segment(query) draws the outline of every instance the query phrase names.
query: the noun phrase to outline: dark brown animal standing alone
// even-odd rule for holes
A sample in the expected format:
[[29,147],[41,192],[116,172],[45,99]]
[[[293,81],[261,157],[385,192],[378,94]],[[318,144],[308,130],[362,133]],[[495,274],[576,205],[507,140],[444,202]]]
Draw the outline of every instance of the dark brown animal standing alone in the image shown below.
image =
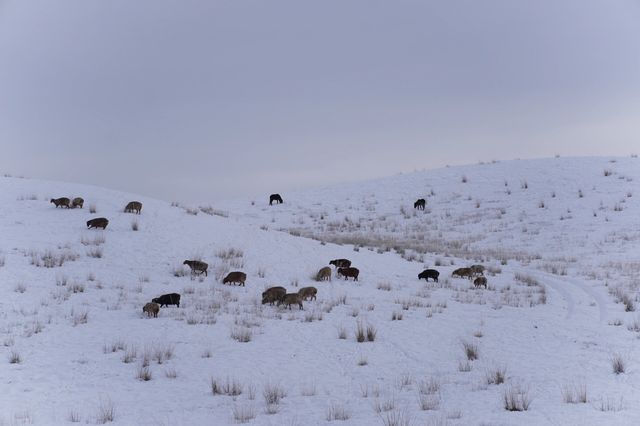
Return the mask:
[[474,287],[477,288],[484,286],[485,290],[487,287],[487,281],[486,277],[482,276],[475,278],[474,283]]
[[147,316],[150,317],[153,315],[153,317],[157,317],[159,312],[160,308],[158,304],[153,302],[148,302],[150,303],[145,304],[143,308],[143,313],[147,313]]
[[223,284],[232,283],[234,284],[237,283],[241,286],[245,286],[246,277],[246,273],[245,273],[238,271],[233,271],[235,272],[230,272],[223,280]]
[[71,205],[72,208],[83,208],[84,199],[80,197],[77,197],[72,200]]
[[52,199],[51,199],[50,203],[54,203],[56,208],[59,207],[63,207],[70,208],[70,199],[66,197],[60,197],[62,198]]
[[419,280],[424,278],[428,283],[428,279],[431,278],[436,282],[438,282],[439,273],[437,270],[433,269],[426,269],[418,275]]
[[87,220],[87,225],[88,229],[95,228],[99,228],[106,229],[107,226],[109,222],[108,219],[104,218],[100,217],[102,218],[95,218],[88,221]]
[[206,277],[207,276],[208,276],[207,272],[208,266],[208,264],[204,262],[197,260],[185,260],[182,265],[187,265],[190,267],[192,276],[193,275],[201,274],[204,273]]
[[331,268],[329,267],[322,267],[318,272],[316,276],[316,281],[323,281],[327,280],[331,281]]
[[270,197],[269,205],[272,205],[273,202],[276,202],[276,204],[284,203],[282,197],[278,194],[271,194]]
[[302,287],[298,292],[298,293],[302,299],[303,300],[311,299],[312,300],[316,300],[317,290],[315,287]]
[[414,209],[423,210],[425,209],[426,201],[425,199],[418,199],[414,204]]
[[338,268],[342,267],[347,268],[351,266],[351,261],[347,259],[334,259],[336,260],[332,260],[328,263],[331,265],[333,265],[337,268]]
[[277,286],[269,288],[262,293],[262,304],[268,303],[272,305],[276,302],[279,304],[283,302],[286,294],[286,289],[283,287]]
[[142,207],[142,203],[137,201],[130,201],[125,207],[124,212],[127,213],[133,213],[140,214],[141,212]]
[[285,295],[284,300],[282,303],[290,309],[292,304],[298,304],[300,311],[301,309],[302,311],[303,307],[302,299],[298,293],[289,293]]
[[348,267],[344,268],[340,267],[342,268],[338,268],[337,275],[341,275],[345,277],[345,281],[346,280],[350,277],[354,279],[354,281],[358,281],[359,270],[357,268],[353,267]]

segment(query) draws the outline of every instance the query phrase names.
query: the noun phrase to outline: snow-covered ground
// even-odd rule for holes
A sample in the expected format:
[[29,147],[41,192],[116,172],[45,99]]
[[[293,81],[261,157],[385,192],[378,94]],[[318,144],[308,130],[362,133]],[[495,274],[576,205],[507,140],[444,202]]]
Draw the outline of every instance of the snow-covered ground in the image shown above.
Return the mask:
[[[635,312],[640,281],[639,158],[563,158],[507,161],[419,172],[371,181],[282,194],[285,204],[268,206],[268,199],[241,199],[189,207],[89,186],[6,177],[0,179],[0,282],[4,291],[0,306],[0,424],[34,424],[101,423],[113,415],[114,425],[186,425],[247,423],[257,425],[482,425],[541,424],[572,425],[635,424],[640,423],[639,354],[640,319]],[[277,284],[293,292],[304,286],[318,287],[318,300],[305,302],[303,311],[261,304],[261,292]],[[315,282],[314,273],[335,258],[349,258],[360,271],[360,281]],[[468,279],[450,277],[453,269],[478,263],[487,267],[488,289],[474,289]],[[142,315],[142,306],[156,296],[174,292],[182,294],[181,307],[163,307],[157,319]],[[191,279],[181,262],[197,258],[209,263],[209,277]],[[83,196],[84,209],[56,209],[49,199]],[[247,272],[246,287],[223,285],[220,278],[233,269]],[[85,221],[102,215],[111,221],[106,230],[86,230]],[[427,267],[441,271],[439,283],[418,281],[417,274]],[[122,212],[131,199],[144,203],[141,216]],[[529,406],[525,411],[506,411],[505,396]],[[358,325],[371,335],[372,341],[357,342]],[[412,209],[417,197],[427,199],[425,212]],[[625,372],[614,374],[614,360]]]

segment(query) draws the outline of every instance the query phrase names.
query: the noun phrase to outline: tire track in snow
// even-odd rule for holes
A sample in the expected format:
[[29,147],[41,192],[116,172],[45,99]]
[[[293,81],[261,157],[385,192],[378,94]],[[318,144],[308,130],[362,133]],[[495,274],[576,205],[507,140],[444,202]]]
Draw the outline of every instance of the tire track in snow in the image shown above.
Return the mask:
[[[607,303],[605,298],[594,290],[585,286],[584,284],[578,283],[575,279],[567,277],[561,279],[555,276],[545,273],[521,270],[519,272],[533,276],[542,284],[548,286],[562,295],[567,304],[567,312],[566,319],[570,319],[576,311],[576,299],[587,297],[589,300],[594,300],[599,312],[599,322],[605,321],[608,316]],[[580,291],[581,295],[576,295],[576,290]],[[587,313],[586,309],[584,312]]]

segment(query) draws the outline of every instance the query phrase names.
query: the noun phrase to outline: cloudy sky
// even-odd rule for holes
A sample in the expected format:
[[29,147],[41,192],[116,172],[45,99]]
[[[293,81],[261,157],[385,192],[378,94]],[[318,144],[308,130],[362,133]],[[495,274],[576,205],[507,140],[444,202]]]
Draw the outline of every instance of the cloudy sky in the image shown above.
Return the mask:
[[640,2],[636,0],[441,0],[321,0],[171,0],[0,0],[0,172],[98,185],[172,200],[195,201],[277,192],[317,185],[480,161],[562,155],[626,155],[640,151]]

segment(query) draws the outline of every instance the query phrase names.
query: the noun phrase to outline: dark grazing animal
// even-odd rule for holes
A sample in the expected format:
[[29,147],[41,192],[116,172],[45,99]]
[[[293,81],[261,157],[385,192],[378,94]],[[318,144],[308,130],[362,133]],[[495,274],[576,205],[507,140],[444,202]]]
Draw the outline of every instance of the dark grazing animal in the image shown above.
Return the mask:
[[302,287],[298,292],[303,301],[308,299],[312,300],[316,300],[317,290],[315,287]]
[[303,308],[303,305],[301,296],[297,293],[287,293],[284,298],[283,302],[282,303],[290,309],[292,304],[296,304],[298,305],[300,310],[304,309]]
[[436,282],[438,282],[439,273],[437,270],[433,269],[426,269],[418,275],[419,280],[420,279],[425,279],[428,283],[428,279],[431,278]]
[[151,317],[152,314],[154,316],[152,317],[157,317],[159,312],[160,308],[158,304],[153,302],[148,302],[150,303],[145,304],[143,308],[143,313],[147,313],[147,316]]
[[282,197],[278,194],[271,194],[270,197],[269,205],[272,205],[273,202],[276,202],[276,204],[284,203]]
[[52,203],[54,203],[56,208],[59,207],[63,207],[70,208],[70,199],[66,197],[60,197],[62,198],[52,199],[49,201]]
[[233,271],[235,272],[230,272],[223,280],[223,284],[232,283],[237,283],[241,286],[245,286],[246,274],[246,273],[238,271]]
[[277,286],[269,288],[262,293],[262,304],[268,303],[272,305],[277,302],[279,304],[283,302],[286,294],[286,289],[283,287]]
[[487,278],[483,276],[481,276],[474,279],[474,287],[477,288],[484,286],[485,290],[487,287]]
[[333,265],[337,268],[338,268],[342,267],[347,268],[351,266],[351,261],[347,259],[334,259],[336,260],[332,260],[328,263],[331,265]]
[[341,275],[345,277],[345,280],[348,280],[349,277],[354,278],[354,281],[358,281],[359,270],[357,268],[353,267],[340,267],[339,269],[338,267],[337,275]]
[[470,281],[473,276],[473,271],[469,268],[458,268],[452,272],[452,276],[458,276],[462,278],[467,277]]
[[152,298],[152,302],[160,305],[160,307],[172,305],[177,305],[178,309],[180,305],[180,298],[181,298],[180,294],[176,293],[171,293],[169,294],[165,294],[157,298]]
[[77,197],[72,200],[71,205],[72,208],[77,208],[75,207],[83,208],[84,200],[84,199],[80,197]]
[[425,210],[426,200],[421,198],[414,202],[414,209]]
[[485,275],[484,274],[485,269],[483,265],[479,265],[475,264],[477,265],[471,265],[470,268],[475,276]]
[[329,267],[322,267],[318,272],[316,276],[316,281],[323,281],[327,280],[331,281],[331,268]]
[[100,218],[95,218],[88,221],[87,220],[87,225],[88,229],[95,228],[99,228],[106,229],[107,226],[109,222],[108,219],[102,217]]
[[142,207],[142,203],[137,201],[130,201],[125,207],[124,212],[127,213],[133,213],[140,214],[141,212]]
[[208,276],[207,272],[208,266],[208,264],[202,261],[194,260],[185,260],[182,265],[187,265],[190,267],[192,276],[193,275],[201,274],[204,273],[206,277],[207,276]]

